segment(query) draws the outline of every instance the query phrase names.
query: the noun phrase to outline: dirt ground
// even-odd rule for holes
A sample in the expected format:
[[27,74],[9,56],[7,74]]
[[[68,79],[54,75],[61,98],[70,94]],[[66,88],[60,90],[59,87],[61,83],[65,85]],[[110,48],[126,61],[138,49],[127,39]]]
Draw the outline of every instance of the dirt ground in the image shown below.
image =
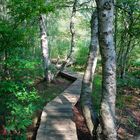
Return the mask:
[[[121,108],[117,108],[116,111],[117,129],[118,137],[119,140],[140,140],[140,138],[138,138],[140,135],[140,89],[135,89],[126,87],[122,89],[123,96],[122,94],[121,96],[123,97],[125,105],[124,105],[123,109]],[[74,115],[74,120],[76,124],[77,130],[78,140],[90,140],[92,139],[89,132],[87,127],[83,116],[80,108],[79,103],[75,105],[73,109]]]
[[85,120],[82,114],[82,111],[81,111],[79,103],[77,103],[73,108],[74,117],[74,121],[76,125],[77,131],[78,140],[91,140],[92,138],[90,135],[88,128],[87,128]]
[[[125,106],[121,109],[117,108],[116,110],[117,124],[117,128],[118,136],[120,140],[124,140],[137,139],[134,137],[138,137],[140,134],[140,89],[136,88],[132,88],[124,87],[122,90],[122,98],[124,98],[124,102]],[[138,139],[140,140],[140,138]]]

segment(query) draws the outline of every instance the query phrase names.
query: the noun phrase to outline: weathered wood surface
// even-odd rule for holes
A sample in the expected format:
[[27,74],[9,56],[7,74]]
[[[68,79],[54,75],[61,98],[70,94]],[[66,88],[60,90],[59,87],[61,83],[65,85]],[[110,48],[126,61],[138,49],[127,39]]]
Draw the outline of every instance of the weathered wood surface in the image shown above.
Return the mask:
[[79,75],[79,74],[63,71],[63,74],[73,77],[77,78],[76,79],[66,90],[53,100],[44,107],[41,117],[41,120],[39,128],[37,132],[37,135],[36,140],[78,140],[77,135],[75,123],[73,121],[73,113],[72,108],[76,103],[78,100],[80,95],[81,89],[82,76]]

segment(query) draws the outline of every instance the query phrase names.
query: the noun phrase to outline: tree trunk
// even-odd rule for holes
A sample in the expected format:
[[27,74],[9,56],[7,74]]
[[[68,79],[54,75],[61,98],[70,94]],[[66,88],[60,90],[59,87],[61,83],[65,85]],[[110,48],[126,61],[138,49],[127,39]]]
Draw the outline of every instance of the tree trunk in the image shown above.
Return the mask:
[[91,20],[91,41],[89,51],[87,65],[83,79],[82,84],[80,100],[81,105],[83,113],[84,116],[87,124],[87,126],[90,132],[91,136],[95,135],[94,134],[94,130],[96,129],[97,125],[97,118],[96,114],[93,110],[92,98],[91,93],[92,95],[92,85],[93,77],[95,70],[97,62],[98,44],[98,28],[97,11],[93,12]]
[[73,60],[74,62],[73,58],[72,54],[73,54],[75,46],[75,29],[74,25],[75,23],[76,9],[77,4],[78,0],[75,0],[73,4],[72,12],[71,17],[70,26],[71,40],[71,44],[69,54],[68,53],[67,57],[60,67],[59,70],[56,75],[57,76],[59,72],[63,70],[65,68],[66,64],[67,66],[73,64]]
[[[114,40],[115,47],[115,51],[116,51],[117,45],[117,34],[118,20],[118,10],[119,9],[115,8],[115,22],[114,20],[115,27]],[[118,0],[115,0],[115,4],[117,1]]]
[[72,55],[73,51],[74,53],[75,43],[75,20],[76,12],[76,8],[78,0],[75,0],[73,6],[71,18],[70,25],[71,41],[71,45],[69,54],[67,59],[71,59],[69,60],[69,64],[71,60],[71,64],[73,60]]
[[8,12],[7,5],[7,1],[5,0],[0,0],[0,11],[1,9],[0,15],[0,19],[3,20],[8,20],[9,17],[7,13]]
[[40,20],[40,31],[41,45],[43,59],[44,67],[44,71],[45,79],[47,82],[51,82],[50,81],[49,75],[50,73],[48,69],[50,64],[49,55],[48,40],[47,36],[46,23],[45,24],[46,19],[46,15],[42,14],[40,16],[39,22]]
[[[4,79],[3,80],[7,78],[8,77],[10,77],[10,71],[9,71],[7,62],[9,54],[7,50],[7,43],[6,41],[3,45],[3,49],[4,48],[0,55],[0,60],[2,63],[0,65],[0,73],[1,71],[0,80]],[[7,5],[7,1],[5,0],[1,0],[0,3],[0,20],[7,21],[8,21],[9,17],[7,13],[8,12]]]
[[117,135],[115,125],[115,110],[116,90],[116,56],[114,44],[113,35],[113,20],[114,10],[113,1],[103,0],[96,0],[97,4],[98,11],[99,31],[99,42],[102,59],[102,71],[103,75],[102,84],[102,92],[101,111],[100,109],[101,114],[101,118],[102,138],[104,140],[117,140]]

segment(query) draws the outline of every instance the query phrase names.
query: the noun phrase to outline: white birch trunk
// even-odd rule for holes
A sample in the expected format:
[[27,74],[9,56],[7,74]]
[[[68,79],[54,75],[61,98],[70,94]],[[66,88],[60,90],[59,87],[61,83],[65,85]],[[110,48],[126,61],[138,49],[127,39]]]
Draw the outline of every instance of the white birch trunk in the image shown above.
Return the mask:
[[82,83],[81,94],[80,100],[82,107],[83,114],[85,118],[87,125],[88,128],[90,132],[91,136],[93,136],[93,134],[97,126],[97,117],[94,111],[93,112],[92,96],[91,97],[92,91],[92,83],[95,70],[97,62],[98,44],[98,25],[97,14],[96,12],[97,11],[93,12],[91,22],[91,41],[90,45],[88,58],[87,65],[83,79]]
[[102,92],[101,111],[100,109],[101,116],[101,120],[102,134],[103,132],[102,139],[105,140],[117,140],[117,135],[115,127],[115,110],[116,90],[116,56],[114,44],[113,35],[113,24],[114,8],[113,4],[114,4],[112,0],[108,1],[109,0],[96,0],[97,4],[98,11],[99,31],[99,42],[102,59],[102,66],[103,72],[102,70],[103,75],[102,88]]
[[47,36],[46,23],[45,24],[46,19],[46,15],[42,14],[40,16],[39,22],[40,20],[40,31],[41,45],[43,60],[44,65],[44,69],[45,81],[46,79],[49,83],[48,68],[50,64],[49,55],[48,40]]
[[78,0],[75,0],[73,4],[72,12],[71,16],[70,25],[71,41],[71,44],[69,53],[66,58],[64,62],[62,63],[60,67],[57,68],[59,69],[55,76],[56,77],[59,73],[60,72],[64,70],[65,66],[69,66],[69,65],[73,64],[74,58],[73,60],[73,56],[75,45],[75,23],[76,9],[77,4]]
[[75,0],[73,6],[71,18],[70,25],[71,40],[71,45],[69,54],[67,60],[69,60],[68,64],[69,63],[74,63],[72,62],[73,60],[72,55],[74,51],[75,45],[75,20],[76,16],[75,18],[76,14],[76,8],[78,0]]

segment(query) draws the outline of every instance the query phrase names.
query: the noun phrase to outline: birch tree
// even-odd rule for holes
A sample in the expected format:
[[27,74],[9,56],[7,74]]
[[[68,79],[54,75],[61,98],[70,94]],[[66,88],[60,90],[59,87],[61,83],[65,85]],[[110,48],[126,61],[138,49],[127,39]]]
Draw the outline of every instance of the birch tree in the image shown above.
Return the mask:
[[71,40],[70,50],[68,55],[67,56],[65,60],[60,67],[59,70],[56,75],[65,68],[65,66],[73,63],[73,59],[72,56],[74,51],[75,45],[75,23],[76,9],[78,1],[79,0],[74,0],[73,7],[72,5],[72,10],[70,22],[70,26]]
[[[68,54],[68,59],[71,59],[69,61],[73,61],[72,58],[73,60],[72,55],[73,51],[74,53],[75,43],[75,20],[76,16],[75,18],[76,14],[76,8],[78,0],[75,0],[73,6],[71,18],[70,25],[71,41],[71,45],[69,55]],[[72,63],[73,62],[71,62],[71,63]]]
[[51,78],[50,79],[51,75],[51,71],[50,73],[49,68],[50,64],[49,53],[48,41],[47,34],[46,19],[46,15],[45,14],[41,14],[40,17],[39,21],[41,22],[39,22],[40,28],[40,32],[41,44],[42,54],[44,66],[44,70],[45,80],[48,82],[50,82]]
[[102,139],[105,140],[115,140],[117,139],[117,135],[115,127],[115,110],[116,90],[116,56],[114,44],[113,35],[113,18],[114,10],[113,1],[103,0],[96,0],[97,4],[98,12],[99,32],[99,44],[101,53],[102,61],[102,72],[103,76],[102,83],[102,97],[100,113],[101,113],[101,122],[100,122],[102,130]]
[[83,114],[85,118],[87,125],[88,128],[90,132],[91,136],[93,136],[93,131],[97,125],[97,118],[94,111],[93,112],[92,96],[91,98],[92,90],[92,83],[95,70],[97,62],[98,43],[98,28],[97,11],[93,12],[91,20],[91,40],[89,50],[88,59],[86,68],[83,79],[82,84],[80,100],[82,107]]

